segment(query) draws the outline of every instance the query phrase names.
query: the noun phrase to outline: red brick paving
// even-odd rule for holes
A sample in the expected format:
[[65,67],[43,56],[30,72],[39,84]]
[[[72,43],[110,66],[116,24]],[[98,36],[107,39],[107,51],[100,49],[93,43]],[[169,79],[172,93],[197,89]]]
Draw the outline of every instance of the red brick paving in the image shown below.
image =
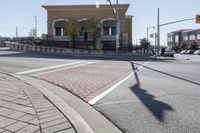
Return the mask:
[[49,81],[62,87],[78,96],[87,102],[94,98],[96,96],[100,94],[125,77],[132,71],[131,65],[129,62],[121,61],[104,61],[106,62],[101,62],[83,66],[75,68],[64,70],[59,71],[46,74],[37,76],[38,78]]

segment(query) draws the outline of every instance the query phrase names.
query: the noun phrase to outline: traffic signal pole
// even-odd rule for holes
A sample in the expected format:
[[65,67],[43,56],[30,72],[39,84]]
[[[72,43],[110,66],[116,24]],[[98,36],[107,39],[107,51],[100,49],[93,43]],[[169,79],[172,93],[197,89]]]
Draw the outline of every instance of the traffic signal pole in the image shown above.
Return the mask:
[[158,11],[157,22],[157,55],[159,55],[160,47],[160,14],[159,9],[158,7]]
[[[109,2],[113,12],[114,16],[116,20],[116,47],[115,45],[116,51],[116,55],[118,55],[118,49],[120,46],[119,40],[120,38],[120,28],[119,13],[119,4],[118,0],[116,0],[116,6],[115,10],[112,4],[111,0],[106,0]],[[116,13],[115,11],[116,9]]]
[[176,23],[187,21],[191,20],[195,20],[195,18],[184,19],[176,21],[168,22],[169,23],[160,24],[160,11],[158,7],[158,9],[157,24],[157,55],[159,55],[160,45],[160,27],[165,26]]

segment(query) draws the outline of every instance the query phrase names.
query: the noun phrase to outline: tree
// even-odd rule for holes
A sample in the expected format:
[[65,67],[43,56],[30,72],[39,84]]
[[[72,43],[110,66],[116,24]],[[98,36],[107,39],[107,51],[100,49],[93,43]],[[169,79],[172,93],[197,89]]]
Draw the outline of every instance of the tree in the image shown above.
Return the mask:
[[75,44],[75,39],[78,34],[80,33],[81,29],[81,27],[77,19],[73,18],[70,18],[68,22],[66,24],[64,28],[64,33],[65,35],[69,35],[71,38],[73,42],[73,48]]
[[182,50],[186,49],[187,45],[186,43],[182,43],[180,46],[180,47]]
[[94,48],[95,50],[95,45],[97,49],[102,47],[98,46],[101,45],[100,42],[101,29],[100,25],[101,26],[100,20],[92,18],[90,18],[88,24],[86,28],[89,35],[93,38],[94,44]]
[[150,42],[145,38],[141,39],[140,40],[141,49],[142,47],[145,54],[146,49],[148,53],[148,49],[150,45]]
[[190,45],[190,49],[193,50],[197,49],[197,44],[194,40]]
[[180,51],[180,47],[175,45],[173,45],[172,47],[172,51],[173,50],[176,52]]

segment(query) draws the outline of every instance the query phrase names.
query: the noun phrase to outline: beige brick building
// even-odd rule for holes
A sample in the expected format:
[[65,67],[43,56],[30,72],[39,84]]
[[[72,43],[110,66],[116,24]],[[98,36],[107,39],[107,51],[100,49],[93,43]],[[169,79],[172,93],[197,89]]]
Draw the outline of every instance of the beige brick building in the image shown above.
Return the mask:
[[[101,22],[102,33],[101,34],[101,40],[104,41],[114,41],[116,37],[116,24],[112,10],[110,6],[111,5],[100,5],[100,8],[96,8],[96,6],[94,5],[54,5],[48,6],[50,5],[44,5],[46,6],[42,6],[47,10],[48,22],[48,35],[54,37],[54,39],[61,40],[66,40],[69,38],[68,37],[64,35],[64,26],[66,22],[67,22],[69,18],[74,18],[78,20],[80,24],[82,29],[78,39],[80,40],[84,40],[86,31],[86,27],[87,23],[90,18],[94,18],[100,20]],[[121,42],[125,43],[129,44],[128,43],[132,42],[132,16],[127,16],[126,13],[128,9],[129,5],[130,4],[120,4],[119,7],[120,28],[121,33],[120,34],[120,38]]]

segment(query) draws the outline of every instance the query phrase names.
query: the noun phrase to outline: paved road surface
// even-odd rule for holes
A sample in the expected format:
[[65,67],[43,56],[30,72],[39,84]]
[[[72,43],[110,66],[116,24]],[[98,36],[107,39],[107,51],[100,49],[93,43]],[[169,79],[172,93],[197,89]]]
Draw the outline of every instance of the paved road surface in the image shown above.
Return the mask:
[[[128,133],[135,133],[133,132],[142,133],[200,133],[200,70],[200,62],[192,61],[181,60],[179,61],[171,61],[157,62],[153,61],[149,63],[143,69],[136,73],[128,80],[122,85],[116,89],[111,93],[94,105],[94,107],[100,111],[112,121],[118,125],[123,130]],[[133,71],[135,68],[133,62],[133,64]]]
[[[98,110],[127,133],[136,133],[150,132],[155,133],[159,132],[170,133],[174,132],[179,133],[199,133],[200,131],[200,96],[200,73],[199,69],[200,63],[195,56],[195,60],[186,60],[184,57],[177,60],[153,60],[147,64],[145,59],[134,59],[130,62],[127,61],[105,60],[105,58],[92,58],[64,56],[60,56],[29,53],[29,52],[22,53],[7,51],[0,51],[0,71],[36,76],[36,77],[50,81],[61,86],[75,94],[87,102],[94,98],[106,90],[115,86],[114,89],[99,101],[92,106]],[[129,78],[120,84],[119,82],[132,72],[134,72]],[[139,66],[146,64],[143,68]],[[118,84],[119,86],[114,85]]]

